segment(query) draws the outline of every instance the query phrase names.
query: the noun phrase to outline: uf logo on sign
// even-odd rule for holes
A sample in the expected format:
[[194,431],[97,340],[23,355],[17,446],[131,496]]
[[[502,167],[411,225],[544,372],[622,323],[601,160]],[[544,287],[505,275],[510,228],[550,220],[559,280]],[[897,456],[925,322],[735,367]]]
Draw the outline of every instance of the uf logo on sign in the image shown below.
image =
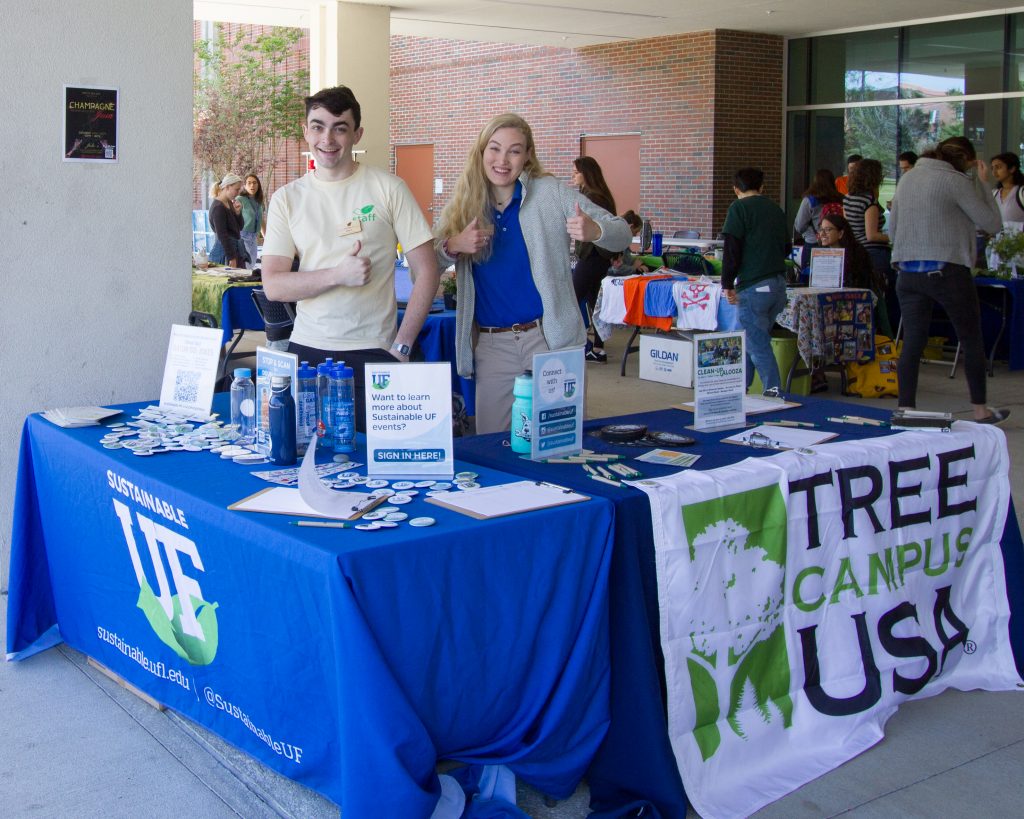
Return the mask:
[[[145,537],[150,565],[160,594],[153,594],[135,538],[131,510],[116,498],[113,503],[123,531],[140,590],[138,603],[158,637],[181,657],[194,665],[206,665],[212,662],[217,651],[218,635],[216,612],[217,605],[205,602],[198,581],[182,570],[179,554],[188,554],[196,570],[203,571],[203,564],[193,541],[151,520],[142,514],[136,513],[139,528]],[[167,575],[161,552],[165,553],[171,576]]]

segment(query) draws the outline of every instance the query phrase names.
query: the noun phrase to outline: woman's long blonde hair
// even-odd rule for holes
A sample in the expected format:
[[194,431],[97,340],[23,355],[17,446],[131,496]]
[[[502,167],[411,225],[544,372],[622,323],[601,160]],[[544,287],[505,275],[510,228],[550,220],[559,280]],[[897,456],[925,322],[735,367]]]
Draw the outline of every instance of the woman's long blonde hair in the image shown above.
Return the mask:
[[514,113],[506,112],[495,117],[483,128],[469,152],[465,166],[455,185],[452,197],[441,213],[436,232],[440,238],[449,238],[461,232],[476,217],[479,227],[492,226],[491,215],[494,203],[489,182],[486,176],[483,163],[483,152],[496,131],[506,128],[518,129],[525,136],[527,157],[523,172],[530,177],[547,176],[536,155],[535,143],[530,126],[522,117]]

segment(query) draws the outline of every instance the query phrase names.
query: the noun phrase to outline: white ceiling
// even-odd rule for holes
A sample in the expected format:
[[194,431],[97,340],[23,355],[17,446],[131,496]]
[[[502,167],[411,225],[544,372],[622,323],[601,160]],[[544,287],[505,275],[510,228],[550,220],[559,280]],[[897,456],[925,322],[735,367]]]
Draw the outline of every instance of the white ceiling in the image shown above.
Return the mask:
[[[719,0],[715,2],[688,0],[366,0],[366,4],[391,7],[391,33],[414,36],[573,47],[713,29],[729,29],[794,36],[952,16],[972,16],[980,13],[1007,10],[1001,3],[990,0],[861,0],[852,3],[823,0]],[[194,0],[195,19],[309,27],[310,10],[317,0]]]

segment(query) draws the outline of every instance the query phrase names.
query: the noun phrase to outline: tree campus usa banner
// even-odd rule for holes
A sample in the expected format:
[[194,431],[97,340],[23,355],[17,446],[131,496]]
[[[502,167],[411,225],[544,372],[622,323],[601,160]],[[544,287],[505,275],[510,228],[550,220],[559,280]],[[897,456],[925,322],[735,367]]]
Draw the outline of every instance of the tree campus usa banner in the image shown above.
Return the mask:
[[1004,434],[995,427],[961,423],[950,433],[916,433],[818,446],[813,456],[791,451],[705,472],[689,471],[635,484],[649,495],[652,511],[668,694],[669,734],[689,799],[704,819],[746,816],[851,758],[882,739],[884,724],[904,700],[932,696],[948,688],[1011,690],[1019,685],[1008,634],[1009,613],[999,544],[1009,504],[1009,462]]

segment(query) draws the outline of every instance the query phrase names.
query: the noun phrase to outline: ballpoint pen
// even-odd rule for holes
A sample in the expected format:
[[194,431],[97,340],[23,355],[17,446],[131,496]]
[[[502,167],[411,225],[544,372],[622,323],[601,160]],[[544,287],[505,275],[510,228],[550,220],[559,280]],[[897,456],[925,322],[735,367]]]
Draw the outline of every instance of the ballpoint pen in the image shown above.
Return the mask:
[[849,417],[844,416],[842,417],[828,417],[826,420],[832,423],[837,423],[854,425],[882,427],[887,426],[884,422],[880,422],[872,419]]
[[783,420],[778,421],[767,421],[763,422],[764,425],[782,427],[807,428],[818,428],[817,424],[809,422]]
[[337,528],[342,529],[353,528],[355,524],[337,521],[312,521],[301,520],[297,521],[290,521],[290,525],[295,525],[301,527],[324,528]]

